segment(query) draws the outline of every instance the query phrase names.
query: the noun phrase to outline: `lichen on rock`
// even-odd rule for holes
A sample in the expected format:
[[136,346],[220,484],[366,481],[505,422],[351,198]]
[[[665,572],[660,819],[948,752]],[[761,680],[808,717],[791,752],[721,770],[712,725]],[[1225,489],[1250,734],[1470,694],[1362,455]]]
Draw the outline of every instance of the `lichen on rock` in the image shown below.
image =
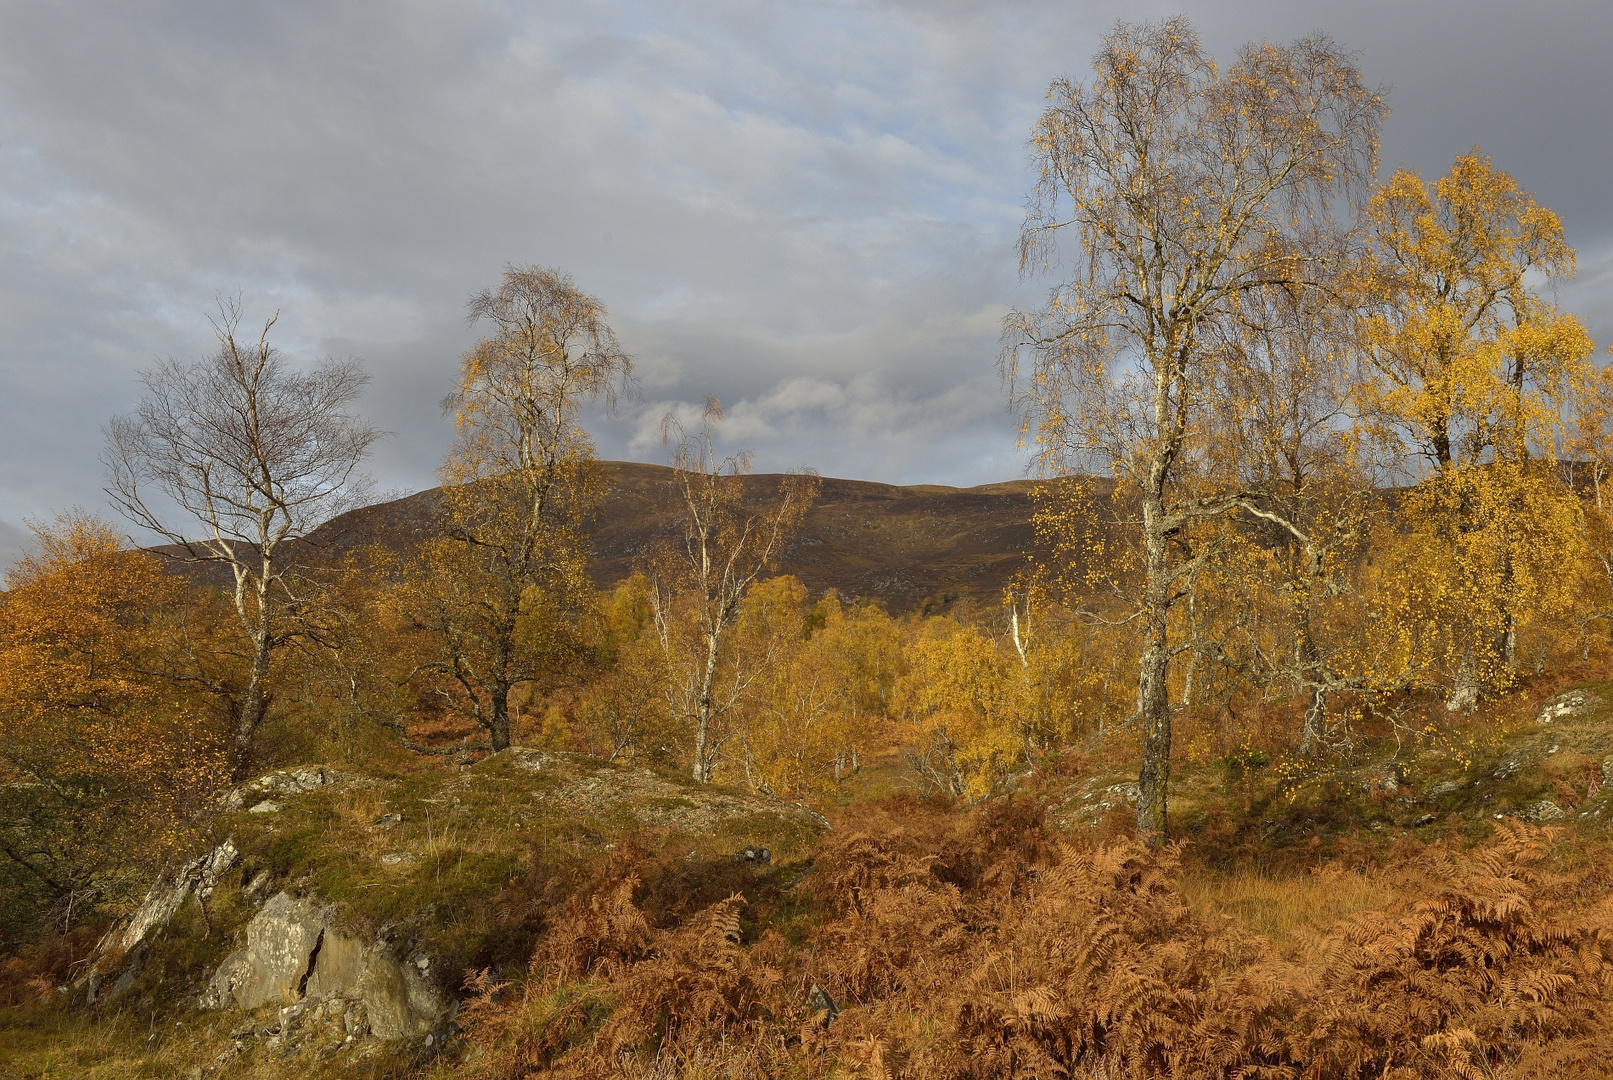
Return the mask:
[[308,899],[296,898],[283,891],[274,895],[247,925],[247,945],[224,959],[197,1005],[204,1010],[233,1005],[247,1012],[270,1005],[293,1006],[301,1002],[341,998],[362,1003],[370,1031],[380,1038],[398,1038],[427,1032],[450,1005],[425,980],[418,965],[401,962],[383,942],[366,944],[336,926],[329,910]]

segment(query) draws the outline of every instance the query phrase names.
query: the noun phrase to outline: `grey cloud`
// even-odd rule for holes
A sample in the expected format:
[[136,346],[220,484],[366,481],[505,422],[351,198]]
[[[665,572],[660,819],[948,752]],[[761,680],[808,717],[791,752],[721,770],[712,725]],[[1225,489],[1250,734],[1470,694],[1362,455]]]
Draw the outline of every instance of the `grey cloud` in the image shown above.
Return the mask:
[[32,538],[26,530],[0,519],[0,570],[12,566],[30,547]]
[[[563,265],[609,305],[626,345],[639,355],[644,397],[616,417],[590,416],[603,454],[661,460],[654,432],[665,409],[717,392],[731,411],[725,438],[757,448],[759,469],[812,465],[829,474],[964,484],[1011,477],[1023,467],[995,374],[996,320],[1008,304],[1033,302],[1047,283],[1019,281],[1012,248],[1028,183],[1023,143],[1051,76],[1084,73],[1099,37],[1115,20],[1175,13],[1157,2],[756,5],[717,0],[577,5],[286,3],[0,4],[0,405],[0,519],[76,503],[99,505],[99,425],[138,399],[135,371],[161,354],[196,355],[212,344],[204,317],[216,292],[241,293],[251,313],[283,312],[278,342],[298,356],[362,355],[376,376],[365,406],[394,435],[377,454],[376,473],[389,489],[430,485],[450,433],[436,406],[474,332],[462,319],[464,299],[511,261]],[[1613,158],[1605,131],[1610,92],[1598,51],[1613,35],[1613,11],[1602,4],[1237,2],[1188,10],[1223,58],[1250,37],[1288,38],[1322,27],[1360,54],[1369,78],[1392,86],[1384,160],[1435,175],[1475,143],[1565,216],[1585,271],[1561,293],[1606,339],[1613,219],[1600,190]]]

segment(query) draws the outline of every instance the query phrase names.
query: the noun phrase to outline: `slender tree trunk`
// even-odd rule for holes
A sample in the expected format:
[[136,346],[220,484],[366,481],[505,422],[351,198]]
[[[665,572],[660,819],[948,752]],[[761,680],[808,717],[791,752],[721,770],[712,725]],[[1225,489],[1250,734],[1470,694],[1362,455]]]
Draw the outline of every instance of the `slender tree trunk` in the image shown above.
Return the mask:
[[714,770],[714,757],[712,743],[712,720],[710,702],[706,701],[701,703],[697,710],[694,751],[691,773],[694,779],[702,783],[710,783]]
[[1167,621],[1170,603],[1162,485],[1152,475],[1143,502],[1143,524],[1145,551],[1144,648],[1140,664],[1138,698],[1139,719],[1143,733],[1143,757],[1138,781],[1137,824],[1139,835],[1152,844],[1163,844],[1167,837],[1167,801],[1170,772],[1171,720],[1167,683],[1169,652]]
[[716,735],[715,728],[716,712],[713,689],[717,670],[721,637],[726,622],[718,620],[709,626],[705,633],[707,653],[703,666],[696,716],[695,744],[691,771],[694,779],[701,783],[709,783],[713,777],[716,752]]
[[1313,631],[1312,610],[1317,588],[1322,582],[1324,566],[1322,555],[1312,543],[1306,548],[1307,576],[1302,588],[1297,588],[1294,615],[1297,629],[1296,662],[1301,690],[1308,688],[1311,693],[1311,701],[1305,712],[1303,729],[1298,751],[1301,755],[1310,755],[1325,735],[1327,712],[1326,691],[1322,677],[1323,664]]
[[1298,754],[1307,755],[1313,753],[1325,734],[1327,712],[1326,691],[1320,680],[1320,655],[1311,632],[1307,604],[1300,630],[1300,639],[1298,645],[1298,659],[1304,682],[1311,692],[1311,701],[1305,713],[1301,740],[1298,749]]
[[238,782],[248,779],[253,763],[255,735],[266,714],[268,703],[265,688],[267,669],[266,650],[254,650],[265,653],[260,660],[255,654],[250,680],[238,708],[232,755],[233,761],[232,776]]
[[1200,621],[1196,601],[1196,582],[1190,582],[1187,596],[1188,606],[1188,616],[1191,638],[1191,647],[1188,653],[1187,668],[1184,677],[1182,705],[1186,709],[1192,706],[1196,680],[1197,669],[1202,649],[1202,637]]
[[[253,765],[255,735],[268,710],[267,686],[273,646],[266,584],[260,579],[255,591],[257,604],[256,618],[247,628],[253,651],[247,682],[237,709],[232,758],[232,776],[238,782],[247,780]],[[246,621],[246,608],[237,600],[238,611]],[[238,598],[244,591],[238,587]]]
[[[1504,664],[1509,679],[1516,675],[1517,665],[1516,649],[1517,641],[1517,621],[1514,609],[1515,566],[1510,546],[1502,552],[1502,568],[1499,600],[1501,609],[1501,627],[1497,635],[1495,650],[1497,655]],[[1517,511],[1514,507],[1513,515],[1515,520]]]

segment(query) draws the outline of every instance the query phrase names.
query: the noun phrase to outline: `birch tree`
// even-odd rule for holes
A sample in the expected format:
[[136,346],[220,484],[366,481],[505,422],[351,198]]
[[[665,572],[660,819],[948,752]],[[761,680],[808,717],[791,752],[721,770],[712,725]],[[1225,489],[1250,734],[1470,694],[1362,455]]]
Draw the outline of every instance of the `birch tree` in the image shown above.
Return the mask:
[[231,601],[246,646],[239,670],[225,679],[208,678],[208,688],[227,701],[233,724],[232,769],[238,780],[251,770],[254,738],[273,701],[272,665],[276,655],[310,629],[300,618],[313,586],[295,554],[295,543],[349,506],[364,486],[360,467],[378,431],[350,410],[369,378],[357,360],[327,360],[301,370],[268,341],[279,315],[268,320],[254,340],[240,335],[242,311],[237,301],[222,301],[214,325],[219,349],[197,362],[168,358],[140,375],[147,394],[134,414],[113,418],[106,430],[107,491],[117,509],[133,523],[165,541],[174,559],[221,566],[229,576]]
[[1582,323],[1540,294],[1535,282],[1572,277],[1576,258],[1557,215],[1539,204],[1477,149],[1456,159],[1449,173],[1432,184],[1403,169],[1395,173],[1366,207],[1364,230],[1369,258],[1355,298],[1366,376],[1358,396],[1367,415],[1404,443],[1416,486],[1405,501],[1408,515],[1427,540],[1431,560],[1448,562],[1449,623],[1456,668],[1449,678],[1449,708],[1469,708],[1483,690],[1505,685],[1515,670],[1519,617],[1540,599],[1542,587],[1571,556],[1572,500],[1559,482],[1555,462],[1568,412],[1593,389],[1592,343]]
[[1089,83],[1057,79],[1029,144],[1039,177],[1021,235],[1021,269],[1026,273],[1049,267],[1064,245],[1079,246],[1079,257],[1038,310],[1012,313],[1005,324],[1004,374],[1046,474],[1106,469],[1137,492],[1135,540],[1143,581],[1135,612],[1142,636],[1137,713],[1143,736],[1137,827],[1156,843],[1165,839],[1171,739],[1167,670],[1178,648],[1170,633],[1170,614],[1195,561],[1182,533],[1195,517],[1226,512],[1233,504],[1183,487],[1204,402],[1205,356],[1246,293],[1275,286],[1311,287],[1317,279],[1311,240],[1329,230],[1334,203],[1365,186],[1375,169],[1379,127],[1386,110],[1381,96],[1364,85],[1354,59],[1324,36],[1246,45],[1224,72],[1218,68],[1185,18],[1118,26],[1105,38]]
[[701,427],[690,433],[673,414],[663,420],[663,440],[672,447],[675,497],[683,512],[680,534],[660,552],[652,568],[652,601],[656,629],[668,667],[668,702],[672,716],[689,730],[692,740],[691,773],[697,781],[710,782],[733,733],[732,719],[758,677],[768,670],[770,654],[753,655],[738,649],[736,630],[744,597],[762,572],[774,566],[818,493],[818,476],[804,471],[785,475],[772,493],[760,498],[745,477],[752,465],[748,452],[719,458],[713,444],[714,428],[724,418],[719,401],[708,398]]
[[605,493],[591,439],[578,421],[582,406],[593,400],[613,409],[619,394],[631,386],[633,363],[610,326],[605,306],[558,269],[510,266],[498,286],[475,295],[468,304],[471,318],[492,331],[463,355],[458,382],[443,407],[453,415],[459,437],[441,471],[444,483],[438,533],[406,571],[403,602],[409,621],[431,639],[430,655],[414,669],[445,707],[468,718],[488,735],[484,748],[496,752],[510,746],[515,695],[563,676],[577,661],[581,646],[580,621],[594,594],[586,572],[589,547],[583,522]]

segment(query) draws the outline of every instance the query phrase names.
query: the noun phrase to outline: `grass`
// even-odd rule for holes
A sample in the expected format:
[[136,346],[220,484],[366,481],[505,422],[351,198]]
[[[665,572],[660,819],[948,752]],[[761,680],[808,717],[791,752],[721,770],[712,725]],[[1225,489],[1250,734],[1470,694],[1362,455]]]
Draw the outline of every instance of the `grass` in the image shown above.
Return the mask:
[[1230,872],[1199,867],[1186,870],[1180,883],[1181,895],[1198,916],[1207,918],[1226,917],[1249,933],[1261,936],[1280,948],[1305,947],[1337,923],[1364,913],[1392,908],[1403,899],[1397,891],[1362,872],[1328,868],[1313,873],[1275,874],[1256,868]]
[[179,1080],[206,1064],[209,1077],[228,1077],[232,1080],[283,1080],[289,1076],[322,1080],[373,1080],[418,1075],[423,1062],[419,1046],[402,1043],[369,1045],[357,1051],[334,1052],[312,1045],[284,1054],[253,1046],[238,1054],[231,1033],[238,1017],[189,1012],[177,1020],[167,1015],[160,1019],[125,1011],[101,1015],[39,1006],[14,1011],[5,1021],[0,1048],[0,1076],[8,1080]]
[[[91,1012],[52,1000],[0,1012],[0,1079],[181,1077],[198,1065],[223,1066],[206,1074],[246,1078],[419,1076],[426,1063],[419,1045],[384,1046],[363,1059],[314,1045],[271,1051],[256,1040],[239,1056],[229,1032],[242,1019],[232,1012],[198,1014],[193,1001],[224,955],[236,947],[256,905],[242,890],[257,877],[256,901],[281,889],[310,894],[335,907],[338,921],[367,941],[383,935],[398,954],[426,953],[445,992],[455,993],[466,972],[491,967],[499,978],[523,973],[536,937],[562,909],[566,897],[609,874],[619,858],[640,861],[646,908],[669,920],[739,890],[762,899],[767,921],[787,922],[795,915],[776,880],[794,875],[816,844],[819,828],[807,815],[735,792],[701,786],[673,771],[606,765],[570,755],[549,755],[550,763],[536,772],[521,768],[509,757],[489,759],[467,770],[443,769],[359,778],[283,800],[279,813],[227,813],[217,823],[215,841],[232,836],[243,857],[202,910],[188,901],[168,929],[150,939],[135,985],[110,1006]],[[775,866],[760,869],[734,862],[733,853],[753,843],[773,850]],[[391,852],[414,856],[393,866],[380,861]],[[391,828],[376,827],[378,818],[403,815]]]

